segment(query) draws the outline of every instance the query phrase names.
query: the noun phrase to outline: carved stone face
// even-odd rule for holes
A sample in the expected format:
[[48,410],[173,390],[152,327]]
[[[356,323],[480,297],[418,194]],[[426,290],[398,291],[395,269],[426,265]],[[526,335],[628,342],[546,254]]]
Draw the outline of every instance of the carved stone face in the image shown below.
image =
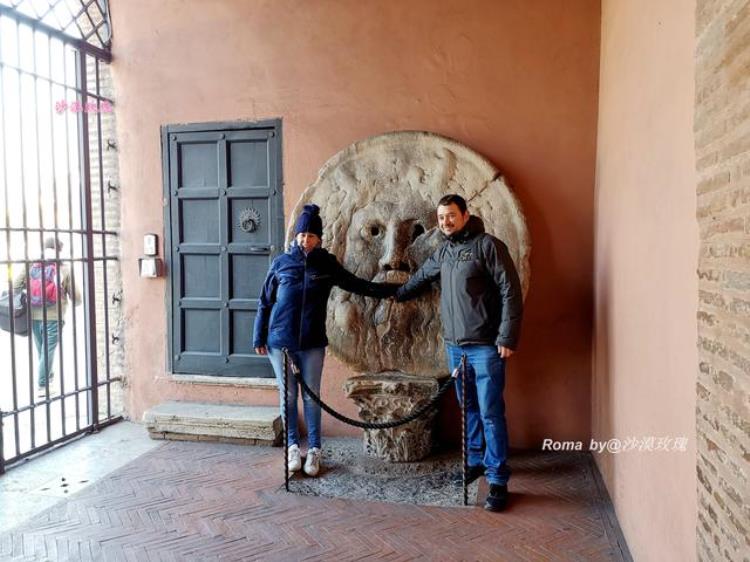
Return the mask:
[[[426,374],[440,366],[443,361],[443,351],[439,345],[441,329],[439,313],[439,292],[433,288],[419,298],[405,303],[397,303],[391,299],[375,300],[335,290],[333,297],[334,309],[329,329],[350,340],[353,345],[345,347],[354,351],[349,360],[356,363],[362,354],[356,350],[367,349],[370,360],[369,370],[398,370],[415,374]],[[346,236],[346,246],[343,263],[346,268],[360,277],[377,282],[404,284],[424,261],[442,242],[442,236],[436,228],[436,213],[430,204],[416,197],[407,197],[401,202],[375,201],[354,212]],[[379,357],[378,369],[372,369],[372,360]]]
[[435,226],[435,212],[426,205],[420,205],[418,201],[404,203],[374,202],[354,213],[347,234],[347,241],[344,262],[349,267],[355,267],[360,275],[371,280],[404,283],[436,246],[429,244],[433,237],[427,232]]

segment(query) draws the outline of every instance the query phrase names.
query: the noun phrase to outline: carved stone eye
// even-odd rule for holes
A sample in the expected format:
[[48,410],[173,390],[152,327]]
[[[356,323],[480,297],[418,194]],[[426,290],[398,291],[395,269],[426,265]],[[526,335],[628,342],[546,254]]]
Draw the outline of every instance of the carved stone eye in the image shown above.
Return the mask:
[[384,233],[385,229],[381,223],[372,222],[363,226],[360,232],[362,238],[366,240],[370,240],[381,237]]

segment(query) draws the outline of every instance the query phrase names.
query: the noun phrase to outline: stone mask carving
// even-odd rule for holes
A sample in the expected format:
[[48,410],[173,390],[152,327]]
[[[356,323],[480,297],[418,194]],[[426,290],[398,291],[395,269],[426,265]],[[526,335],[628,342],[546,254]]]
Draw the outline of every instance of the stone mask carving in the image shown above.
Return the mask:
[[[453,192],[464,196],[469,202],[469,210],[483,219],[488,232],[496,235],[508,245],[520,274],[525,293],[528,286],[528,259],[530,248],[525,223],[518,203],[495,168],[482,157],[455,141],[429,133],[417,132],[398,132],[377,136],[354,144],[331,158],[321,170],[318,179],[305,191],[292,214],[288,236],[291,241],[293,221],[305,203],[314,202],[320,206],[324,226],[323,245],[340,259],[347,269],[365,279],[403,283],[444,240],[436,226],[436,205],[441,196]],[[399,371],[411,375],[438,377],[447,375],[442,344],[438,289],[434,288],[419,298],[405,303],[365,298],[336,289],[332,292],[327,325],[331,348],[340,359],[359,372]]]

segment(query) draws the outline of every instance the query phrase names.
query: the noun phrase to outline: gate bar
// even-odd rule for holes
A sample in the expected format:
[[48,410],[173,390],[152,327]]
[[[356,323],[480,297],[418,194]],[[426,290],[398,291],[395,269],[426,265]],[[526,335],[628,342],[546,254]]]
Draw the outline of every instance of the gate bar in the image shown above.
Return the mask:
[[[52,176],[53,216],[54,235],[57,242],[55,249],[56,271],[56,280],[57,287],[62,287],[62,265],[59,247],[60,240],[57,233],[59,228],[58,211],[57,178],[57,161],[55,147],[55,126],[53,110],[54,97],[53,86],[51,80],[48,82],[49,94],[49,108],[50,146],[52,165]],[[58,321],[58,340],[60,373],[59,374],[60,394],[64,395],[65,368],[64,339],[62,300],[57,296],[56,309]],[[60,403],[61,413],[61,427],[62,435],[66,435],[66,411],[65,402],[63,398]],[[47,36],[47,55],[51,78],[53,59],[52,38]],[[71,313],[75,316],[74,301]]]
[[[85,300],[88,316],[86,328],[86,347],[88,382],[93,388],[89,395],[88,404],[90,419],[93,423],[95,430],[98,430],[98,362],[96,332],[96,311],[95,274],[93,261],[86,264]],[[79,135],[81,146],[82,183],[84,188],[83,199],[84,213],[82,226],[86,229],[84,256],[90,259],[94,254],[92,219],[92,211],[89,132],[88,120],[85,112],[79,112]],[[86,107],[87,98],[86,52],[81,49],[78,53],[78,62],[77,66],[78,82],[82,90],[79,94],[82,107]]]
[[[22,199],[22,221],[24,245],[24,264],[27,295],[31,293],[29,273],[28,236],[28,225],[26,191],[26,175],[24,169],[23,142],[24,120],[22,83],[20,74],[18,75],[19,141],[20,183]],[[34,363],[32,337],[27,337],[28,357],[28,366],[29,400],[32,404],[35,397],[35,391],[33,379],[33,367]],[[36,421],[33,410],[30,414],[30,443],[31,449],[35,449],[36,437]],[[16,20],[16,44],[18,57],[21,53],[20,30],[20,20]],[[29,317],[29,325],[31,321]]]
[[[32,74],[35,142],[36,146],[35,156],[37,177],[37,204],[39,231],[39,239],[41,251],[41,284],[44,289],[46,285],[46,267],[47,263],[44,256],[44,223],[42,199],[40,145],[40,127],[38,93],[37,52],[35,32],[32,27]],[[49,378],[50,365],[52,358],[49,353],[48,330],[48,318],[46,290],[42,289],[42,324],[43,328],[42,341],[42,352],[40,356],[43,361],[46,372],[44,389],[45,397],[45,416],[46,442],[51,441],[51,428]],[[36,396],[31,396],[30,400],[35,400]],[[21,52],[19,48],[19,57]],[[36,414],[35,410],[32,415]]]
[[[97,126],[99,177],[100,207],[100,225],[102,245],[102,271],[104,311],[104,344],[105,377],[108,382],[111,374],[110,353],[110,336],[108,276],[106,238],[104,232],[106,225],[104,186],[104,169],[102,139],[102,112],[97,110],[96,115]],[[96,97],[100,97],[100,82],[99,61],[94,57],[96,92]],[[106,385],[107,413],[107,418],[111,417],[111,385]]]
[[[14,438],[15,454],[19,454],[20,446],[20,440],[17,411],[18,407],[18,393],[16,375],[15,319],[11,313],[10,318],[11,385],[14,416],[13,422],[14,428]],[[4,140],[2,157],[4,174],[3,175],[3,192],[5,208],[5,220],[6,226],[10,226],[10,213],[9,209],[7,152],[6,115],[6,103],[1,103],[0,108],[0,133]],[[2,420],[0,420],[0,474],[4,472],[4,445]],[[14,295],[12,269],[8,267],[8,288],[9,302],[13,303]],[[10,258],[10,233],[8,232],[5,237],[6,255]],[[0,96],[2,96],[5,88],[2,71],[0,74]],[[2,42],[0,42],[0,60],[2,60]]]
[[[66,188],[68,208],[68,225],[71,229],[70,235],[71,281],[72,294],[76,295],[76,279],[75,262],[79,259],[83,262],[83,258],[75,258],[75,251],[74,234],[80,234],[85,236],[85,230],[73,230],[73,203],[71,179],[70,153],[70,114],[65,114],[66,160]],[[77,313],[72,315],[73,342],[73,363],[75,375],[74,379],[76,432],[81,430],[80,417],[80,401],[79,384],[78,333]],[[66,51],[68,47],[64,43],[63,48],[63,80],[67,85],[69,72],[68,57]],[[69,89],[66,85],[66,97]]]

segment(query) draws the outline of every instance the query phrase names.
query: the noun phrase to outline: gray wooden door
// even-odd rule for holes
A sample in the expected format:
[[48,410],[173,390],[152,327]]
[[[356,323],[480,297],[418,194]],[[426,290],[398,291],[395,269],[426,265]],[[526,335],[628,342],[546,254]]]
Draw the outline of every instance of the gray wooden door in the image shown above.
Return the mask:
[[211,130],[212,125],[169,126],[164,129],[165,144],[165,183],[169,188],[169,273],[171,289],[171,364],[173,372],[228,376],[273,376],[268,359],[254,354],[252,347],[252,329],[258,305],[257,299],[272,258],[283,246],[283,212],[281,188],[280,122],[276,121],[259,126],[224,125]]

